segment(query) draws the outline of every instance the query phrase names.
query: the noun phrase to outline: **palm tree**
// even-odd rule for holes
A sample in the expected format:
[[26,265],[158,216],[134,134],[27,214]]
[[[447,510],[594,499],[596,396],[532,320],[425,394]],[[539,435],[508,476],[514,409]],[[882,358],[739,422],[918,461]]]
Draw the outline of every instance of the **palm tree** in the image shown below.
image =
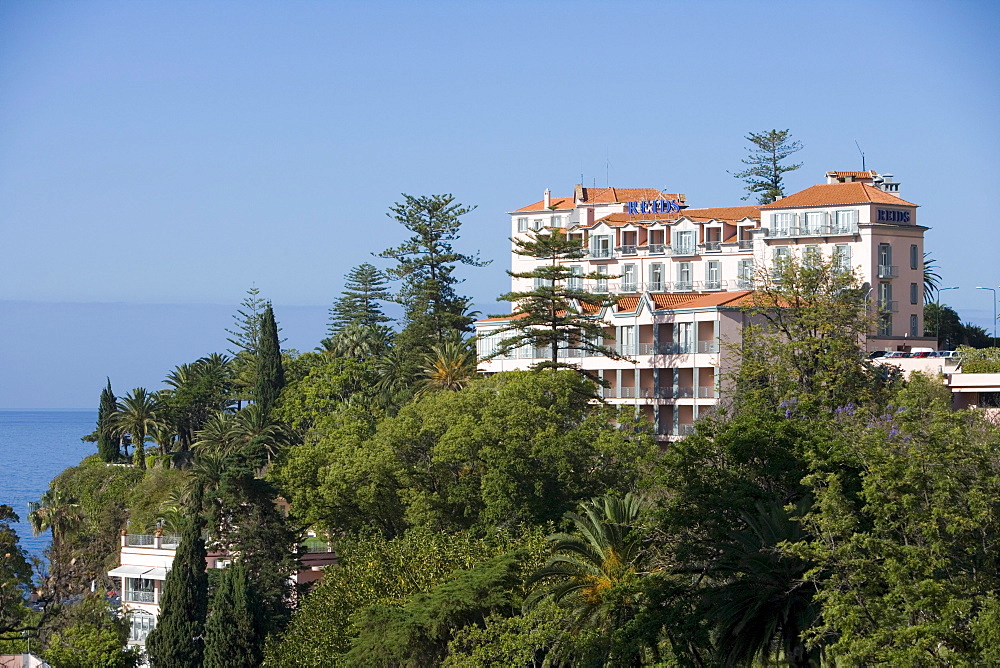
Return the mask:
[[201,430],[196,432],[196,439],[192,447],[200,453],[208,451],[225,455],[233,451],[238,442],[237,423],[233,413],[218,412],[208,418]]
[[385,326],[352,324],[345,327],[334,335],[321,341],[322,347],[316,349],[339,357],[347,357],[362,360],[380,355],[388,349],[391,338],[391,330]]
[[377,378],[374,387],[377,399],[382,406],[390,409],[403,403],[408,396],[411,386],[410,378],[413,372],[409,351],[395,345],[375,360],[375,371]]
[[176,432],[171,426],[161,423],[152,428],[148,434],[150,438],[157,446],[160,455],[166,455],[170,453],[176,437]]
[[923,255],[923,287],[924,303],[929,304],[935,300],[935,296],[941,281],[941,277],[937,271],[936,261],[926,251]]
[[467,342],[456,338],[444,343],[432,346],[431,351],[425,358],[425,366],[423,370],[423,380],[422,384],[424,390],[446,390],[457,391],[469,383],[475,376],[477,369],[476,355]]
[[818,618],[818,607],[813,600],[816,587],[803,576],[812,567],[808,562],[779,548],[782,543],[803,541],[806,536],[801,524],[793,518],[807,512],[807,499],[791,514],[781,503],[757,504],[755,514],[742,513],[747,530],[732,533],[732,543],[723,549],[722,557],[713,565],[712,574],[720,583],[705,592],[712,622],[715,628],[718,666],[746,665],[782,654],[788,665],[805,667],[819,664],[819,649],[807,649],[803,636]]
[[544,566],[533,574],[527,582],[534,589],[524,603],[529,610],[546,597],[569,610],[571,625],[577,629],[588,627],[605,633],[618,628],[635,613],[627,592],[641,578],[640,566],[644,555],[641,532],[635,528],[644,504],[631,493],[622,498],[606,495],[581,504],[581,513],[569,512],[564,516],[573,522],[575,530],[574,534],[558,533],[548,537],[553,553]]
[[266,467],[284,446],[290,442],[290,433],[280,424],[272,421],[260,405],[252,404],[239,411],[235,416],[233,430],[236,440],[242,447],[255,446],[255,451],[259,448],[258,452],[248,453],[252,455],[263,454],[266,458]]
[[140,469],[145,469],[144,446],[147,435],[161,425],[158,413],[162,407],[155,395],[140,387],[134,389],[117,403],[116,411],[111,415],[111,423],[114,431],[118,436],[130,435],[134,449],[133,459]]
[[28,518],[33,530],[34,535],[38,535],[51,528],[53,546],[58,547],[64,537],[76,530],[83,518],[83,514],[78,500],[59,489],[51,488],[42,494],[38,502],[29,502],[28,507],[29,511]]

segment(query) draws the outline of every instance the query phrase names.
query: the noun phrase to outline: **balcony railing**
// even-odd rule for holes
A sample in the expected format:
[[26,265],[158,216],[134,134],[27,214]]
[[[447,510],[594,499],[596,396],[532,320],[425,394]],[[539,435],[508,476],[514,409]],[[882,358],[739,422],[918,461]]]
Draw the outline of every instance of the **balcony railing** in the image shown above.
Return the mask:
[[689,281],[679,281],[674,284],[674,290],[678,292],[685,292],[693,290],[693,283]]
[[855,234],[858,230],[857,224],[838,225],[821,224],[823,225],[814,225],[773,229],[767,228],[767,236],[773,238],[807,237],[810,236],[823,236],[843,234]]
[[752,250],[753,246],[753,241],[748,239],[739,239],[738,242],[738,249],[742,251],[748,250]]
[[878,278],[894,278],[898,277],[898,267],[893,265],[884,265],[880,264],[878,267]]
[[753,290],[753,283],[752,279],[740,278],[742,279],[737,279],[737,288],[740,290]]
[[675,390],[675,398],[692,398],[694,395],[694,388],[691,386],[678,386]]
[[699,353],[715,353],[719,352],[719,345],[717,341],[698,341],[697,345]]
[[667,355],[676,354],[691,354],[693,346],[691,344],[676,342],[665,342],[660,344],[659,349],[659,354]]
[[151,604],[154,603],[154,591],[128,590],[126,589],[125,594],[125,598],[126,602],[143,603]]
[[708,241],[703,244],[704,252],[721,252],[721,241]]
[[612,258],[612,253],[611,249],[605,248],[590,248],[589,253],[590,257],[601,259],[608,258]]
[[698,398],[716,398],[715,386],[700,386],[698,389]]
[[894,313],[898,313],[898,301],[888,300],[880,300],[878,304],[879,310],[883,312]]
[[706,280],[704,283],[704,290],[721,290],[722,285],[720,280]]
[[633,256],[637,255],[637,247],[634,245],[624,245],[615,249],[623,256]]
[[653,255],[660,255],[665,253],[667,247],[663,244],[648,244],[648,254]]
[[691,424],[680,424],[677,429],[678,435],[685,436],[690,435],[695,433],[695,425]]
[[150,547],[154,546],[155,536],[153,535],[129,534],[126,537],[126,545],[134,547]]
[[696,254],[696,250],[694,246],[675,245],[670,247],[672,256],[692,256]]

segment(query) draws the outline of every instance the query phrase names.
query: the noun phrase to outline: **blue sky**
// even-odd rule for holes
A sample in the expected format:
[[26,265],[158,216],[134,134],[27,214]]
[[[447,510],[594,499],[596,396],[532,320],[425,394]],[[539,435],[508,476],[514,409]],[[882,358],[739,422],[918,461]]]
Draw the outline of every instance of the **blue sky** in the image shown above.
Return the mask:
[[995,44],[1000,12],[993,2],[422,2],[57,2],[8,0],[0,4],[0,359],[0,407],[91,407],[107,375],[121,393],[140,384],[154,389],[173,366],[226,347],[224,327],[251,284],[272,300],[290,346],[308,351],[323,337],[327,310],[349,269],[402,239],[404,230],[384,215],[401,194],[449,193],[478,208],[466,217],[461,248],[495,260],[486,269],[468,269],[462,289],[487,313],[507,286],[507,211],[539,199],[546,186],[556,195],[570,194],[574,184],[656,187],[686,194],[692,207],[740,205],[741,183],[726,173],[739,169],[747,132],[789,128],[806,148],[796,156],[805,166],[786,178],[790,192],[820,182],[828,169],[861,169],[857,140],[871,169],[895,174],[904,197],[919,204],[929,248],[951,290],[943,296],[966,320],[991,328],[993,295],[974,286],[1000,286],[994,197],[1000,184],[1000,51]]

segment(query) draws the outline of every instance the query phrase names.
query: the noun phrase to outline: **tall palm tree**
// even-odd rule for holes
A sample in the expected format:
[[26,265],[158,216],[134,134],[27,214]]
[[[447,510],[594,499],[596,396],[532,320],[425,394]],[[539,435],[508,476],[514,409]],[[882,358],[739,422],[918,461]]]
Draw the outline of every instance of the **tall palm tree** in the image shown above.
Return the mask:
[[38,535],[47,530],[51,529],[53,546],[58,546],[66,536],[72,533],[76,530],[83,518],[83,514],[78,500],[59,489],[51,488],[42,494],[38,502],[28,502],[28,519],[34,534]]
[[271,420],[261,406],[257,404],[251,404],[235,414],[233,429],[237,442],[243,447],[254,446],[255,452],[248,454],[265,456],[267,466],[278,453],[282,447],[288,444],[290,440],[290,434],[284,426]]
[[425,358],[425,363],[422,385],[424,390],[446,390],[457,391],[469,383],[475,376],[477,369],[477,361],[474,352],[467,342],[457,338],[431,347],[431,351]]
[[636,584],[642,574],[640,568],[643,557],[642,534],[636,527],[643,505],[638,497],[628,493],[624,498],[606,495],[581,504],[581,513],[566,512],[565,517],[572,521],[575,530],[572,534],[558,533],[548,537],[553,553],[544,566],[529,577],[528,584],[534,588],[524,604],[529,609],[546,597],[568,609],[572,626],[578,628],[587,627],[609,632],[621,626],[634,612],[623,591]]
[[112,428],[117,435],[121,436],[128,434],[131,438],[134,449],[133,458],[140,469],[145,469],[144,444],[148,434],[162,424],[158,414],[161,408],[160,403],[155,395],[140,387],[134,389],[119,401],[115,411],[111,417]]
[[935,301],[935,297],[939,287],[941,279],[935,260],[931,258],[929,253],[925,252],[923,255],[923,287],[924,303],[929,304]]
[[345,327],[333,336],[322,340],[322,347],[316,349],[340,357],[347,357],[362,360],[380,355],[389,348],[391,337],[391,329],[381,325],[367,325],[353,324]]
[[234,413],[218,412],[207,419],[204,425],[196,434],[196,439],[192,446],[200,453],[208,451],[226,455],[233,451],[237,444],[239,439],[237,431],[237,423]]
[[176,435],[176,431],[170,426],[164,423],[160,423],[153,427],[148,434],[150,438],[157,446],[160,455],[167,455],[172,451]]

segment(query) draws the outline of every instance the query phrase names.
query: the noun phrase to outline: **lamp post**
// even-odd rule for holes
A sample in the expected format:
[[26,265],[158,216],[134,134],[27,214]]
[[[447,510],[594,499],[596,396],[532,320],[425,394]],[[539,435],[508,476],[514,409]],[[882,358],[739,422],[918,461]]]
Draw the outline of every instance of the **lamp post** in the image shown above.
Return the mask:
[[940,348],[940,322],[942,315],[941,308],[940,295],[940,291],[958,289],[958,285],[950,287],[938,288],[936,292],[937,302],[936,316],[935,321],[936,325],[935,330],[936,346]]
[[990,290],[993,294],[993,339],[992,343],[994,347],[997,345],[997,324],[996,326],[997,318],[997,302],[996,289],[993,288],[977,286],[976,289]]

